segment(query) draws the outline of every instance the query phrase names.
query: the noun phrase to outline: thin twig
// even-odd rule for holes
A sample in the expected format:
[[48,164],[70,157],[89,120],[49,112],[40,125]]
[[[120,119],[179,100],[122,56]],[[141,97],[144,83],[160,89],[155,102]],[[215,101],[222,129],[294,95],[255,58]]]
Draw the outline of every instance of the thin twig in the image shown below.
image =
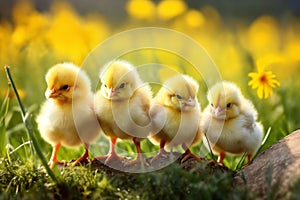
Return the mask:
[[6,73],[8,81],[9,86],[11,86],[16,96],[19,106],[20,107],[23,120],[24,123],[29,136],[33,146],[36,152],[47,172],[54,182],[59,183],[59,179],[55,176],[54,172],[49,167],[45,157],[44,156],[33,133],[33,130],[32,125],[30,119],[31,118],[27,116],[26,112],[22,103],[15,85],[13,81],[12,77],[10,73],[10,67],[6,65],[4,68],[5,68]]

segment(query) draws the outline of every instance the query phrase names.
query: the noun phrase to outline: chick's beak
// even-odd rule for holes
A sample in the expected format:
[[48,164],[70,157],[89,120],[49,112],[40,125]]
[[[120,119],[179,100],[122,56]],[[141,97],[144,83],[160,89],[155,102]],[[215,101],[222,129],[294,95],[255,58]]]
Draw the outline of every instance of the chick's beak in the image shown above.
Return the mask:
[[185,104],[189,106],[194,107],[195,105],[196,104],[194,99],[190,97],[185,103]]
[[54,87],[53,89],[49,90],[51,89],[47,89],[45,93],[45,95],[47,99],[52,98],[54,98],[58,96],[59,95],[56,89]]
[[108,97],[110,97],[110,98],[114,95],[115,89],[113,88],[109,88],[108,91]]
[[214,116],[218,116],[222,114],[222,109],[219,105],[215,110],[214,114],[216,115]]

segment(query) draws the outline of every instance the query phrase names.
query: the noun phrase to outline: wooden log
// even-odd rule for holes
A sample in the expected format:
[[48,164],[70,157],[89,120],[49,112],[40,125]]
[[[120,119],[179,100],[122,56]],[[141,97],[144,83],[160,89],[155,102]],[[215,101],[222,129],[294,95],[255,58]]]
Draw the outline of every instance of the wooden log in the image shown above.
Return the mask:
[[246,183],[250,189],[263,199],[266,199],[270,194],[274,195],[274,191],[277,198],[282,197],[287,195],[289,190],[300,177],[300,130],[297,130],[271,146],[267,149],[258,155],[251,164],[238,172],[237,173],[235,178],[236,184],[242,184]]

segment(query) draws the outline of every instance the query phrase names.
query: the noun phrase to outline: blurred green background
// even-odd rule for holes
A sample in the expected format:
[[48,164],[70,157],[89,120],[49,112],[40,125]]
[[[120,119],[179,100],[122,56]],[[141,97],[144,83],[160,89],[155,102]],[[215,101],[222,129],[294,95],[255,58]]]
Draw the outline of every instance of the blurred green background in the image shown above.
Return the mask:
[[[255,105],[266,131],[271,127],[271,133],[261,150],[266,148],[291,132],[300,127],[299,81],[300,57],[300,2],[296,0],[252,1],[235,1],[231,0],[223,1],[213,0],[209,1],[157,0],[126,0],[53,1],[49,0],[39,1],[6,1],[0,1],[0,66],[9,65],[23,101],[27,109],[35,116],[38,112],[40,104],[45,100],[44,93],[46,86],[44,75],[51,66],[59,62],[72,62],[80,66],[90,51],[103,41],[117,33],[137,27],[162,27],[172,29],[183,33],[194,39],[204,48],[215,63],[223,79],[236,82],[241,88],[246,97],[250,99]],[[7,143],[9,151],[13,151],[28,140],[13,94],[9,95],[10,102],[8,113],[1,118],[4,131],[1,135],[2,143],[2,150]],[[281,85],[273,89],[273,95],[266,99],[259,99],[255,91],[248,86],[250,79],[248,73],[257,71],[258,64],[263,66],[265,70],[274,73]],[[162,51],[152,55],[158,63],[167,64],[179,72],[183,72],[193,75],[188,64],[182,64],[181,58],[167,55]],[[8,89],[4,69],[0,73],[0,104],[2,104]],[[71,159],[79,155],[81,151],[63,149],[60,153],[60,157]],[[199,99],[203,109],[207,103],[205,95],[207,89],[201,79],[197,78],[204,87],[200,88]],[[149,52],[143,50],[136,57],[130,57],[133,63],[138,60],[149,59]],[[107,142],[103,139],[97,144],[104,148],[94,147],[101,154],[106,154],[108,147]],[[49,158],[52,148],[39,139],[45,153]],[[142,145],[146,152],[156,148],[146,141]],[[132,144],[122,143],[118,145],[133,151]],[[26,154],[26,144],[16,152],[22,155]],[[192,150],[199,153],[201,147],[197,146]],[[87,73],[97,73],[99,69],[95,69]],[[164,71],[158,74],[164,80]],[[229,158],[227,165],[234,166]],[[122,48],[121,44],[116,44],[116,48]]]

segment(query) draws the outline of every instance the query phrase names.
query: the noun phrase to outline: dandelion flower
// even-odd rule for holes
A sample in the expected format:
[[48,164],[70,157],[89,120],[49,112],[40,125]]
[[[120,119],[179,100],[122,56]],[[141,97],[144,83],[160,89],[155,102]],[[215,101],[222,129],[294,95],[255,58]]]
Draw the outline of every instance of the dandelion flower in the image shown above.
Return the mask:
[[[2,98],[5,98],[6,96],[11,99],[12,99],[16,98],[15,94],[13,90],[3,89],[2,89],[0,93],[1,93]],[[25,96],[25,91],[21,89],[18,89],[17,91],[19,96],[21,100],[23,100]]]
[[156,9],[155,5],[152,1],[148,0],[131,0],[127,3],[126,8],[128,14],[134,18],[142,20],[145,19],[151,19],[154,17],[155,13],[155,9]]
[[276,76],[272,71],[266,71],[265,72],[264,67],[258,67],[258,72],[252,72],[247,75],[253,79],[249,81],[248,85],[252,87],[252,89],[257,89],[257,94],[260,99],[265,98],[265,99],[272,95],[272,89],[280,85],[279,81],[275,80]]
[[202,27],[204,25],[205,21],[204,15],[199,11],[192,9],[190,10],[189,10],[185,16],[186,23],[191,27],[194,28]]
[[185,2],[181,0],[163,0],[162,2],[161,0],[157,7],[157,10],[159,18],[165,20],[169,20],[182,14],[186,11],[188,7],[187,6]]

